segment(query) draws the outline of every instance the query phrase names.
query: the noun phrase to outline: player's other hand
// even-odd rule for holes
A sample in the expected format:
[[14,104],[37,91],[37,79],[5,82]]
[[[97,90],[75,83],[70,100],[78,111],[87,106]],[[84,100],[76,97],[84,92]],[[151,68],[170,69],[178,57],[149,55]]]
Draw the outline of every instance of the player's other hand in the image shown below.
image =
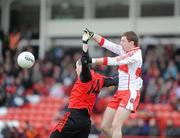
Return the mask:
[[84,31],[85,32],[88,34],[89,34],[89,39],[90,39],[94,36],[94,32],[90,31],[87,27]]

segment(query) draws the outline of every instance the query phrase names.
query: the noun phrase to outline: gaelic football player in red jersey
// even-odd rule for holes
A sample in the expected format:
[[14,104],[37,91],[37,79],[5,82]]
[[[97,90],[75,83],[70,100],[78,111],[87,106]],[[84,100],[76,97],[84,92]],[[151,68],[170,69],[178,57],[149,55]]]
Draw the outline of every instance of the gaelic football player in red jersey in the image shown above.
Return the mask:
[[140,97],[140,89],[142,86],[142,82],[143,82],[140,76],[141,72],[142,60],[142,52],[139,46],[138,41],[138,37],[136,33],[132,31],[130,31],[123,33],[121,37],[120,44],[116,44],[110,41],[99,35],[92,32],[87,29],[85,29],[85,31],[89,37],[89,38],[93,38],[101,47],[105,48],[118,55],[118,56],[114,57],[94,58],[90,59],[89,62],[96,65],[118,66],[119,80],[118,89],[117,91],[108,105],[108,106],[105,111],[102,122],[101,127],[101,128],[105,135],[109,138],[122,138],[122,127],[124,123],[124,122],[129,116],[132,112],[135,112],[139,103]]
[[92,70],[89,67],[87,59],[88,60],[89,59],[87,41],[88,43],[89,37],[86,33],[84,33],[82,38],[83,42],[83,50],[81,60],[78,60],[76,64],[77,80],[75,83],[71,92],[68,109],[69,111],[65,114],[63,119],[59,121],[59,122],[51,132],[50,137],[51,138],[88,138],[89,132],[90,134],[91,124],[90,115],[91,115],[93,107],[95,103],[96,98],[103,87],[106,87],[114,85],[118,85],[118,77],[110,78],[112,77],[106,77],[100,74],[96,73]]

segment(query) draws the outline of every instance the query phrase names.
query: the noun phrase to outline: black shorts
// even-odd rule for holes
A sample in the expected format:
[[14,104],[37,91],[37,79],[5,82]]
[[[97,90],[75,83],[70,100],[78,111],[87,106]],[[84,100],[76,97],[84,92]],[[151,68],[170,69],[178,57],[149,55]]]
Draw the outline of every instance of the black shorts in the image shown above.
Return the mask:
[[52,131],[50,135],[50,138],[88,138],[88,136],[90,132],[91,126],[91,122],[89,114],[87,110],[88,109],[69,109],[69,111],[65,113],[64,117],[63,118]]

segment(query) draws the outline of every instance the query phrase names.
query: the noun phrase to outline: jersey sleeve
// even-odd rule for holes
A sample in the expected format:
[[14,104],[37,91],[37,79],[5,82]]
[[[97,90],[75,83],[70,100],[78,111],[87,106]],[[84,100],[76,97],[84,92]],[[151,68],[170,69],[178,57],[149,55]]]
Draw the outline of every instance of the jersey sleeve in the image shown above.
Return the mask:
[[114,76],[116,77],[106,77],[104,78],[104,82],[103,87],[116,86],[117,86],[119,81],[118,76]]
[[138,52],[132,53],[134,52],[130,52],[130,53],[125,54],[121,56],[113,57],[107,57],[107,65],[111,66],[115,65],[130,64],[134,63],[140,60],[142,60],[141,54]]
[[86,63],[86,58],[90,57],[89,56],[88,51],[86,52],[83,51],[81,59],[82,65],[82,70],[80,76],[80,80],[83,82],[88,82],[92,80],[92,78],[90,68],[87,62]]
[[99,44],[100,46],[118,55],[121,55],[125,53],[121,45],[116,44],[102,37],[102,39],[100,43]]

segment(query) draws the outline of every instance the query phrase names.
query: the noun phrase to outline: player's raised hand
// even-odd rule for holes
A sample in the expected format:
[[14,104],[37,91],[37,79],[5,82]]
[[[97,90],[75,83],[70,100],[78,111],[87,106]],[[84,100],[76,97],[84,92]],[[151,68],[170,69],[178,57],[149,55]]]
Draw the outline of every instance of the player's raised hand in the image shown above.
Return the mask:
[[89,33],[88,34],[85,30],[83,33],[82,40],[84,44],[87,44],[90,38]]
[[87,27],[84,31],[84,32],[88,33],[90,38],[88,39],[90,39],[94,36],[94,32],[90,31]]

